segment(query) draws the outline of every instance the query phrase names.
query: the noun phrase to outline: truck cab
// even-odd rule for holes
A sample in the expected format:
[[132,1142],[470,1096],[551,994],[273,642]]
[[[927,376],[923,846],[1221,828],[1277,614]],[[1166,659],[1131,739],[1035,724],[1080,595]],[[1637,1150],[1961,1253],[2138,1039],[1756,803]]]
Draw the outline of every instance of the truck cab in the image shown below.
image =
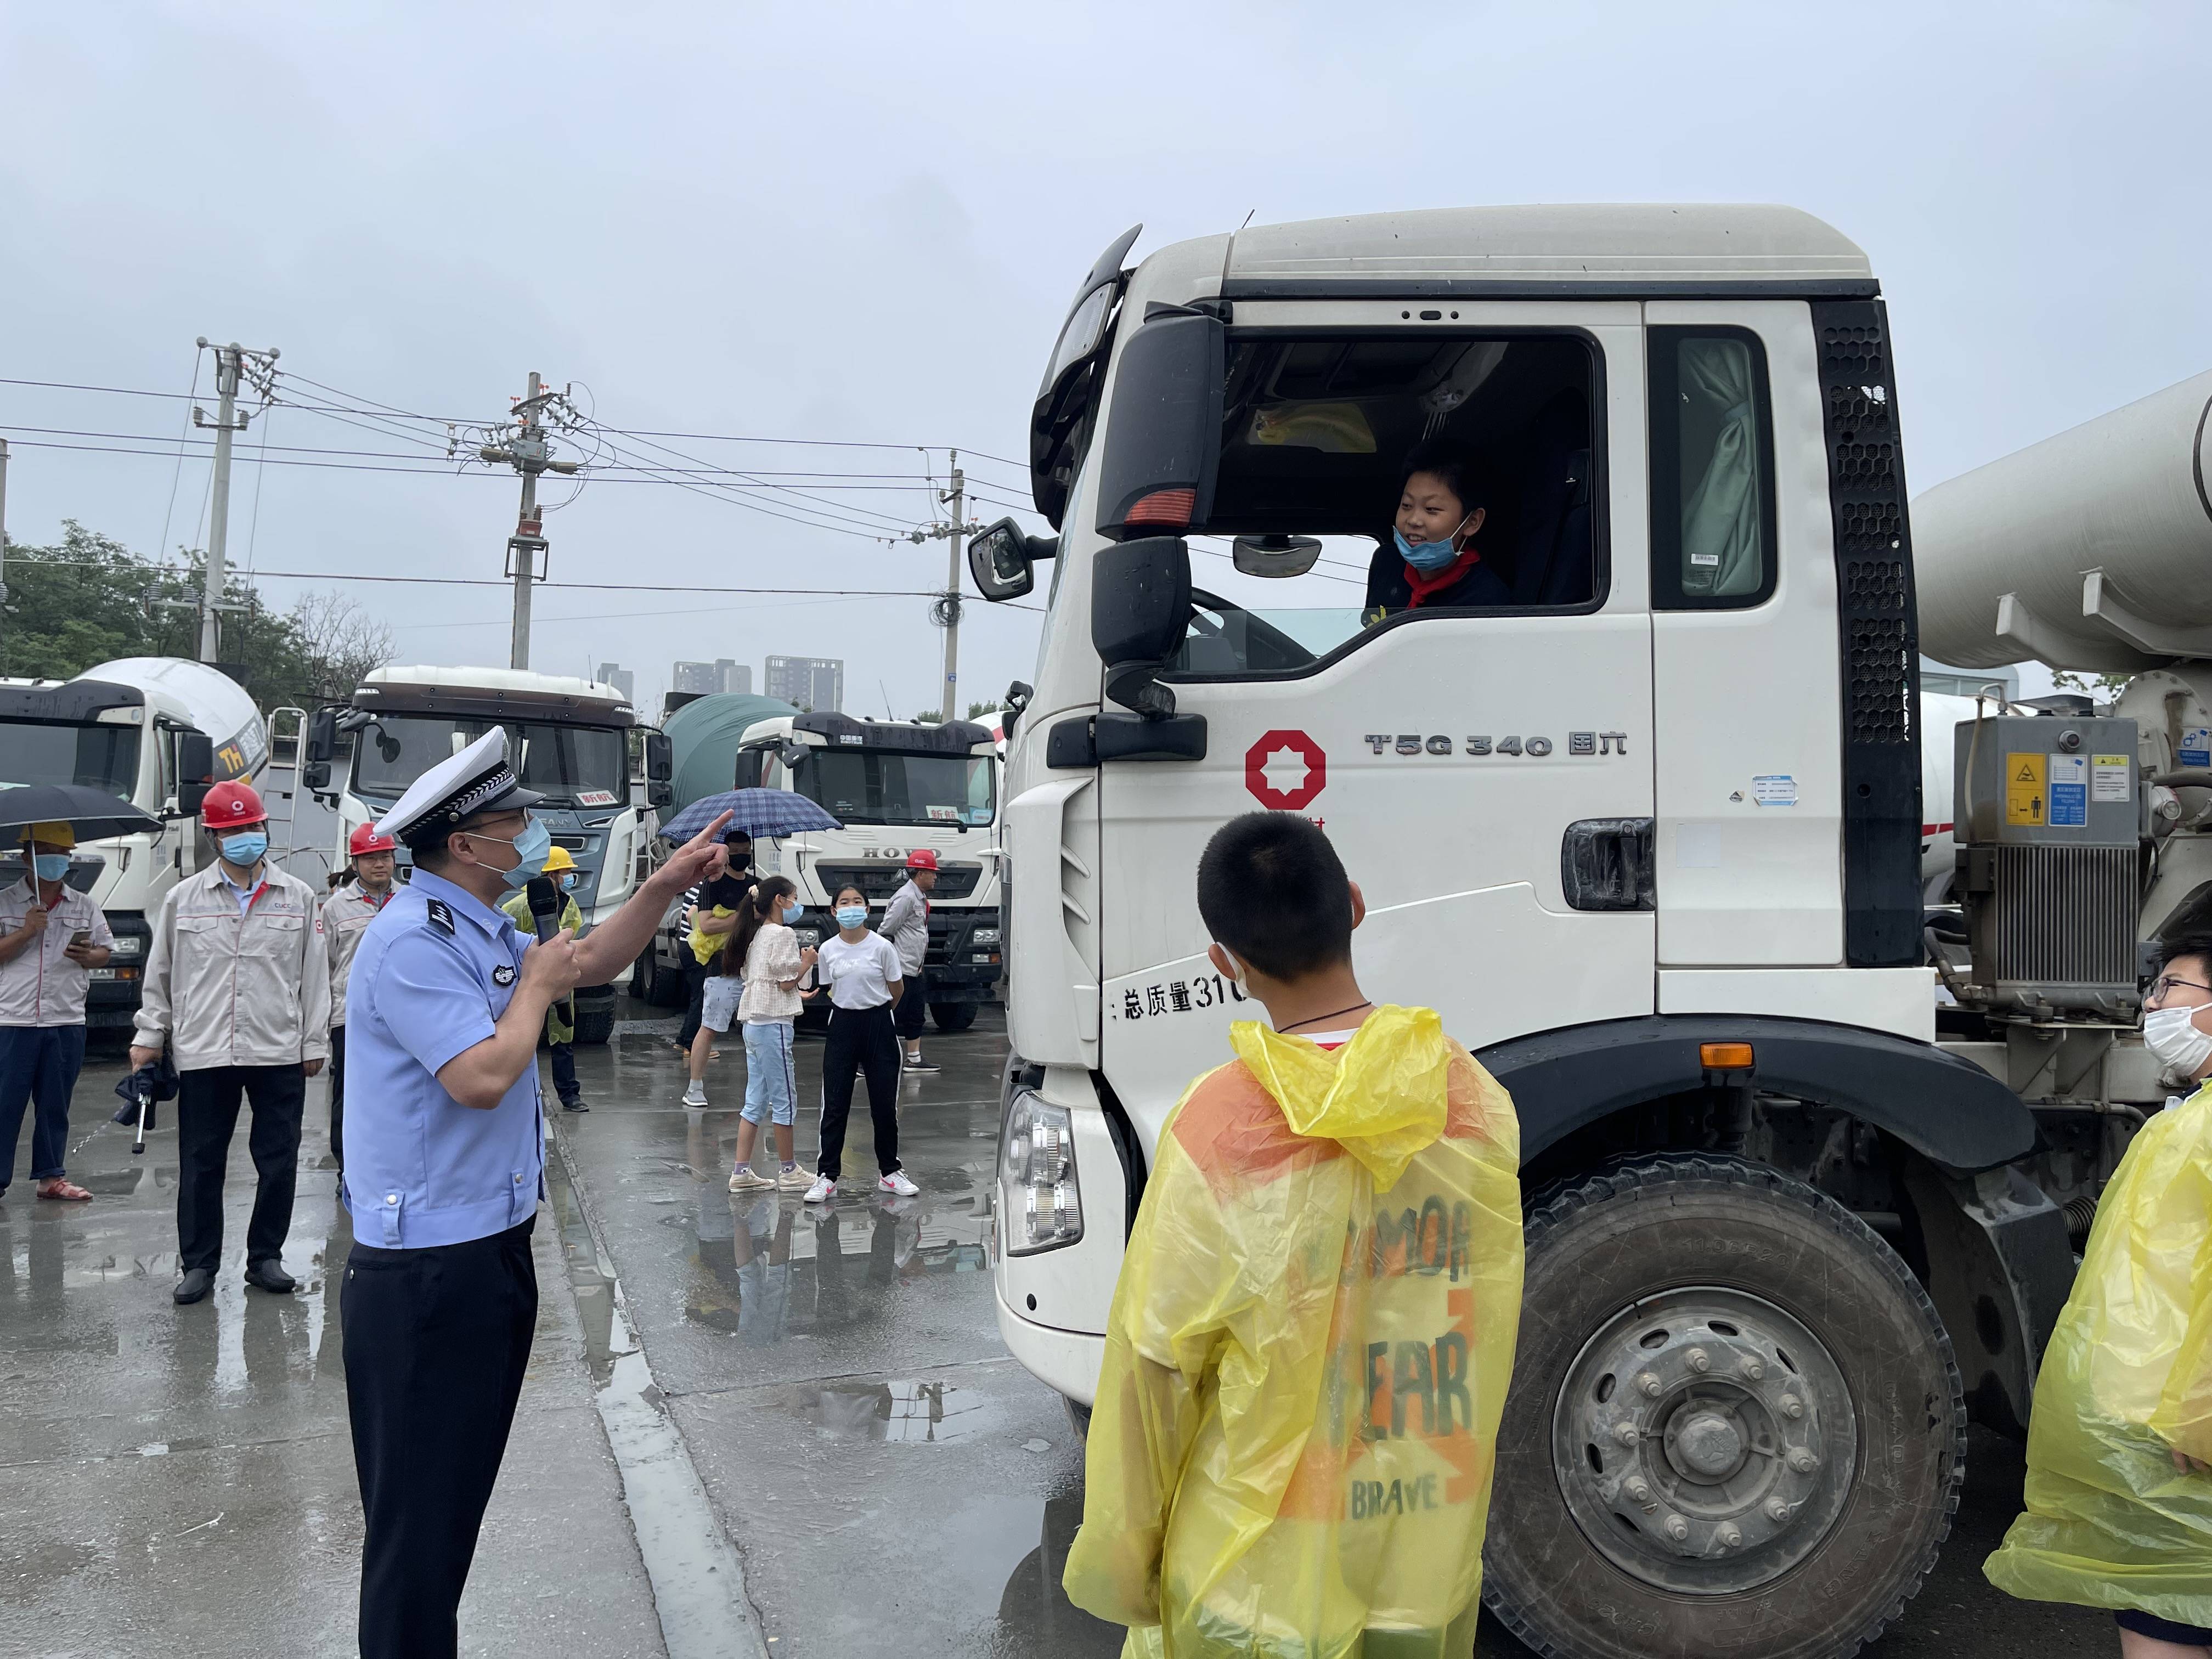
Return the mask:
[[[260,782],[270,757],[267,726],[249,694],[212,666],[182,659],[136,658],[102,662],[70,680],[0,679],[0,788],[31,784],[78,784],[112,794],[157,820],[158,829],[77,844],[67,883],[100,903],[116,939],[111,963],[93,971],[86,1019],[91,1030],[122,1030],[134,1023],[154,917],[171,887],[214,860],[214,848],[198,831],[196,817],[207,787],[217,781]],[[0,887],[26,874],[18,846],[0,846]]]
[[[938,1029],[955,1032],[971,1026],[981,1005],[995,996],[1003,966],[998,846],[998,749],[992,732],[969,722],[916,723],[860,720],[838,712],[814,712],[762,720],[746,728],[738,752],[735,786],[784,788],[811,799],[844,824],[843,829],[759,841],[755,861],[763,872],[790,876],[814,920],[828,916],[839,886],[853,882],[863,890],[877,918],[906,878],[906,860],[915,849],[931,848],[939,859],[939,872],[931,896],[927,972],[931,1017]],[[802,924],[802,943],[817,940]]]
[[[1054,534],[1000,520],[970,544],[970,570],[987,599],[1046,597],[1035,686],[1015,687],[1004,816],[1010,1044],[994,1235],[999,1323],[1012,1352],[1083,1413],[1095,1390],[1106,1315],[1158,1138],[1187,1084],[1228,1058],[1228,1025],[1261,1014],[1209,964],[1193,887],[1200,851],[1221,823],[1255,809],[1301,813],[1324,827],[1367,898],[1355,965],[1376,1000],[1431,1006],[1512,1094],[1521,1123],[1528,1284],[1498,1461],[1484,1595],[1499,1618],[1540,1653],[1841,1656],[1876,1636],[1934,1559],[1963,1473],[1967,1415],[2016,1430],[2073,1269],[2068,1202],[2087,1203],[2158,1084],[2108,996],[2075,1049],[2115,1056],[2080,1099],[2020,1067],[2041,1038],[1996,1036],[1964,970],[1936,984],[1923,858],[1960,814],[1923,799],[1914,557],[1887,316],[1867,256],[1833,228],[1789,208],[1637,205],[1444,210],[1258,227],[1170,246],[1128,268],[1133,229],[1079,283],[1030,416],[1031,497]],[[1410,463],[1443,453],[1464,468],[1478,598],[1426,605],[1392,534]],[[2060,943],[2105,887],[2041,893]],[[2117,750],[2132,738],[2046,724],[2051,750]],[[2044,1118],[2073,1126],[2054,1156]]]
[[[636,711],[615,687],[579,678],[490,667],[391,666],[371,672],[347,704],[319,709],[307,728],[306,786],[337,806],[338,821],[332,868],[344,866],[347,838],[356,826],[379,819],[422,774],[497,725],[505,726],[520,781],[547,797],[533,811],[575,861],[580,878],[573,896],[588,927],[612,915],[629,896],[651,860],[654,794],[665,787],[666,763],[648,753],[645,782],[634,783],[630,750]],[[616,986],[580,987],[576,993],[576,1041],[603,1043],[612,1032]],[[398,854],[398,878],[408,879],[411,867],[404,846]]]

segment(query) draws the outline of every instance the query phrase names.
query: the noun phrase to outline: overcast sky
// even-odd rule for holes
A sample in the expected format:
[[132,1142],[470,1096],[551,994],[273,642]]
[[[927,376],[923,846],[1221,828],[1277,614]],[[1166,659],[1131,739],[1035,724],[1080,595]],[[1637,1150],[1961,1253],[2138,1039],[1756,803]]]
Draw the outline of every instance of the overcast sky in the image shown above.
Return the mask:
[[[892,531],[929,520],[921,445],[1021,458],[1030,400],[1074,283],[1120,229],[1145,222],[1137,252],[1237,224],[1387,209],[1553,200],[1784,201],[1825,217],[1867,248],[1890,299],[1910,476],[1917,489],[2212,365],[2203,109],[2211,15],[2200,4],[1772,5],[1215,4],[307,6],[233,0],[221,5],[9,6],[0,19],[0,375],[182,393],[193,384],[196,336],[282,349],[281,368],[360,399],[442,418],[496,420],[534,368],[615,428],[908,447],[866,448],[662,440],[685,454],[825,495],[756,495],[757,507]],[[231,556],[264,569],[497,578],[514,514],[514,477],[252,465],[256,442],[378,453],[285,458],[382,466],[422,443],[283,408],[255,426],[234,483]],[[571,674],[619,659],[655,702],[676,658],[843,657],[850,709],[906,715],[934,703],[940,641],[919,599],[775,599],[552,589],[538,596],[533,667]],[[769,515],[732,497],[606,477],[547,521],[555,581],[883,590],[942,584],[945,544],[890,545]],[[71,516],[146,553],[202,540],[208,462],[173,460],[186,404],[0,385],[12,539],[44,544]],[[508,604],[497,587],[346,585],[396,629],[401,660],[505,663]],[[993,696],[1033,665],[1036,616],[975,605],[962,635],[963,695]],[[157,436],[155,458],[33,446],[114,442],[24,429]],[[998,501],[1026,501],[1021,467],[977,459]],[[319,583],[270,576],[260,586],[280,605]],[[286,396],[338,402],[295,380]]]

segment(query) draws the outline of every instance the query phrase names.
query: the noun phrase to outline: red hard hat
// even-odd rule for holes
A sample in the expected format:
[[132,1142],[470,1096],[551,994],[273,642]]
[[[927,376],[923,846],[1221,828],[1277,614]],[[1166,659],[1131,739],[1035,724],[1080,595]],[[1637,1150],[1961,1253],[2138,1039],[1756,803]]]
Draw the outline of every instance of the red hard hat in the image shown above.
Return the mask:
[[935,871],[939,867],[937,855],[932,848],[919,848],[911,852],[906,862],[906,867],[910,870],[921,869]]
[[200,817],[208,830],[223,830],[264,823],[268,816],[256,791],[245,782],[230,781],[216,784],[209,790],[204,800]]
[[380,832],[373,823],[364,823],[355,829],[349,836],[348,849],[349,856],[357,857],[369,854],[396,851],[397,842],[393,836]]

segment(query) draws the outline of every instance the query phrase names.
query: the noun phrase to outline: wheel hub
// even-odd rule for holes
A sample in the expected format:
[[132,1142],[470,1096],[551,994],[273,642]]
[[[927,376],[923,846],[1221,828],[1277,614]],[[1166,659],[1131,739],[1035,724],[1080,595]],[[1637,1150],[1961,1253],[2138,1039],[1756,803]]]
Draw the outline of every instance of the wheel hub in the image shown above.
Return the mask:
[[1721,1286],[1670,1290],[1626,1308],[1599,1328],[1570,1367],[1554,1412],[1553,1463],[1571,1514],[1599,1553],[1637,1577],[1680,1593],[1735,1594],[1771,1580],[1808,1555],[1838,1518],[1849,1492],[1857,1448],[1856,1418],[1840,1368],[1823,1344],[1796,1319],[1759,1297]]

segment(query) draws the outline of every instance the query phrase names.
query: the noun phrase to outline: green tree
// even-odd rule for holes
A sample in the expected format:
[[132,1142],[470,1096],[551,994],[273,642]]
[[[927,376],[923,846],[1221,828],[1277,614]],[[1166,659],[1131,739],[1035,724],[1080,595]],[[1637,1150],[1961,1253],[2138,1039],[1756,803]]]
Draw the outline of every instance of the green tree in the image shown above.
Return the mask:
[[971,702],[968,708],[967,719],[971,721],[979,720],[982,716],[998,712],[1004,705],[997,701]]

